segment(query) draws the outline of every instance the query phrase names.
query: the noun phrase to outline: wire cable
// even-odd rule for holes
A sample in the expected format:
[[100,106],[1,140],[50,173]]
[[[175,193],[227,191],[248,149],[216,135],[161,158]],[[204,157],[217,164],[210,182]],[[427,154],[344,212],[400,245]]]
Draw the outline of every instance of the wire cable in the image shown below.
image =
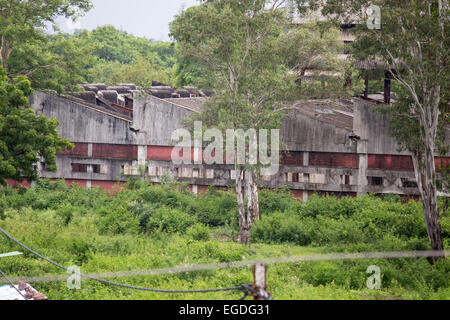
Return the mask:
[[60,264],[49,259],[43,256],[30,248],[26,246],[16,239],[10,235],[4,230],[0,227],[0,231],[8,238],[29,252],[53,265],[62,269],[70,273],[76,274],[83,278],[103,283],[109,285],[130,289],[143,291],[163,293],[208,293],[212,292],[235,291],[242,291],[247,290],[244,286],[240,286],[224,288],[212,289],[183,290],[169,290],[149,288],[135,286],[118,283],[94,277],[75,271],[65,267]]
[[5,274],[2,270],[0,270],[0,274],[11,286],[12,287],[26,300],[28,300],[21,292],[13,283]]

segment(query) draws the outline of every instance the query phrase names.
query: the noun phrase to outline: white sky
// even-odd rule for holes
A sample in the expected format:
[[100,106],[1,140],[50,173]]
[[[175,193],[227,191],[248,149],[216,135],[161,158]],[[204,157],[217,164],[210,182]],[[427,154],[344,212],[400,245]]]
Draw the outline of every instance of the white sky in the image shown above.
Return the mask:
[[75,29],[86,29],[91,30],[103,25],[113,25],[118,29],[128,32],[136,36],[145,37],[155,40],[169,40],[169,23],[173,20],[174,16],[180,12],[183,7],[186,8],[199,3],[197,0],[92,0],[94,8],[90,11],[75,24],[70,21],[60,20],[58,23],[63,31],[69,32]]

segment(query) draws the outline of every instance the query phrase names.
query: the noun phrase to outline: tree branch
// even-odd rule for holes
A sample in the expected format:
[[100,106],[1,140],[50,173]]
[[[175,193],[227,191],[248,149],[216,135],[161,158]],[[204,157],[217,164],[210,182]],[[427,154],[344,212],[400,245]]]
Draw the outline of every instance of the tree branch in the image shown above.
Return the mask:
[[59,64],[62,61],[60,60],[58,61],[48,65],[38,66],[34,68],[27,71],[22,72],[15,74],[9,75],[10,78],[14,78],[20,76],[24,76],[28,77],[39,70],[44,69],[48,69],[54,66]]

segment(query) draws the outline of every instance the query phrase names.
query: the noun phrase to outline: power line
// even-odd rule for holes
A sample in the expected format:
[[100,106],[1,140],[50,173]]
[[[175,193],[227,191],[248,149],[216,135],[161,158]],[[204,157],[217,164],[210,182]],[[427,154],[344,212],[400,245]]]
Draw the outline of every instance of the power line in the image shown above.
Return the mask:
[[4,235],[17,244],[34,255],[68,272],[79,275],[79,276],[87,279],[97,281],[109,285],[116,286],[129,289],[152,292],[165,293],[208,293],[213,292],[234,291],[238,291],[247,292],[248,289],[242,285],[241,286],[224,288],[212,289],[185,290],[168,290],[149,288],[134,286],[113,282],[106,280],[87,275],[70,269],[65,267],[60,264],[49,259],[36,252],[23,244],[19,241],[10,235],[4,230],[1,227],[0,230]]
[[[339,253],[325,254],[317,254],[301,256],[292,256],[273,258],[232,262],[222,263],[204,264],[189,266],[172,267],[168,268],[130,271],[124,271],[90,274],[91,277],[107,279],[108,278],[134,277],[173,274],[221,269],[239,268],[252,266],[258,263],[270,264],[291,263],[318,261],[358,260],[369,259],[389,259],[412,258],[439,257],[443,255],[450,255],[450,251],[406,251],[384,252]],[[62,275],[53,275],[51,276],[29,277],[24,279],[30,282],[45,282],[62,281],[66,280],[66,276]]]
[[6,275],[2,270],[0,270],[0,274],[11,286],[12,287],[26,300],[28,300],[21,292],[13,283]]

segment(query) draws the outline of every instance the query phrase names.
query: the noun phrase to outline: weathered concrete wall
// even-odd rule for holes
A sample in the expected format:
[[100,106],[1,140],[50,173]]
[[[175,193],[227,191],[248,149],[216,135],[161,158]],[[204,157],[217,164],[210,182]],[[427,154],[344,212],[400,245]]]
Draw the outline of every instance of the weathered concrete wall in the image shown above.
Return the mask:
[[[367,141],[367,154],[374,154],[397,155],[409,155],[410,153],[405,151],[399,152],[399,147],[395,139],[392,135],[390,124],[390,117],[374,110],[376,106],[375,104],[359,99],[355,99],[354,110],[354,132],[361,137],[361,141]],[[446,132],[446,140],[450,145],[450,128]],[[450,156],[450,151],[447,155]]]
[[355,99],[354,110],[354,131],[356,135],[360,136],[362,142],[367,142],[367,148],[365,151],[370,154],[381,154],[402,155],[409,154],[406,152],[398,152],[399,147],[394,138],[392,137],[389,120],[389,116],[380,113],[374,110],[376,105],[359,99]]
[[[60,178],[80,180],[114,181],[126,181],[127,177],[123,175],[123,171],[122,166],[127,164],[132,166],[133,161],[107,159],[78,158],[64,157],[57,157],[57,172],[46,172],[48,171],[41,172],[41,177],[52,178]],[[72,164],[101,165],[105,166],[106,169],[106,173],[82,172],[72,172]]]
[[144,96],[136,92],[134,95],[134,117],[133,128],[139,131],[137,135],[137,140],[139,145],[163,146],[168,146],[173,145],[171,138],[174,131],[183,127],[182,123],[183,119],[192,114],[192,111],[180,106],[152,96]]
[[135,144],[134,134],[130,129],[130,122],[126,120],[115,117],[106,113],[77,103],[66,99],[38,91],[30,98],[30,106],[38,115],[43,114],[48,118],[54,118],[58,120],[60,124],[58,130],[61,136],[72,142],[122,144]]
[[356,148],[349,138],[350,132],[346,129],[337,127],[298,113],[288,115],[285,119],[282,126],[281,131],[282,140],[287,150],[292,151],[325,152],[350,153],[356,152]]

